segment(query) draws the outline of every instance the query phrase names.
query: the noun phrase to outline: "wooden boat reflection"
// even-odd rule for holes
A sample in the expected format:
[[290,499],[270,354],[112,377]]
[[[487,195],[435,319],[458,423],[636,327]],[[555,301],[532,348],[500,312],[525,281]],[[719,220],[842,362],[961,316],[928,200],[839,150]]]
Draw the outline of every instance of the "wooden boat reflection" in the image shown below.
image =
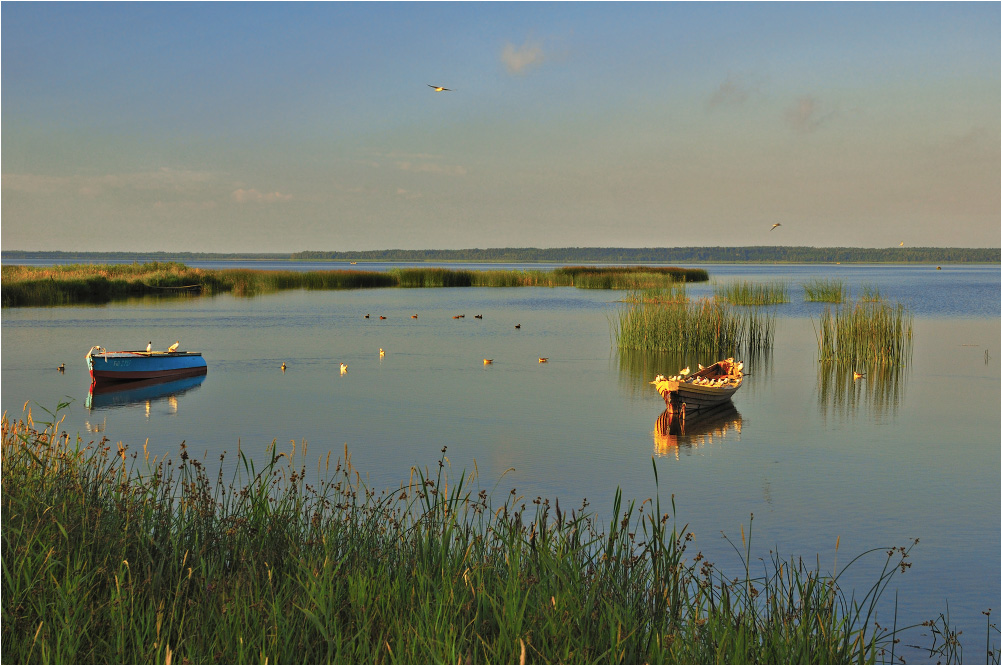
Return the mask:
[[176,402],[176,398],[199,387],[207,376],[203,374],[179,379],[167,378],[158,378],[128,382],[92,383],[85,404],[88,410],[98,410],[147,403],[161,398]]
[[677,456],[679,447],[684,446],[695,448],[713,442],[714,438],[722,439],[732,434],[739,437],[742,429],[742,417],[732,403],[728,402],[715,408],[692,412],[674,411],[666,408],[657,419],[653,433],[655,453],[662,456],[671,454]]

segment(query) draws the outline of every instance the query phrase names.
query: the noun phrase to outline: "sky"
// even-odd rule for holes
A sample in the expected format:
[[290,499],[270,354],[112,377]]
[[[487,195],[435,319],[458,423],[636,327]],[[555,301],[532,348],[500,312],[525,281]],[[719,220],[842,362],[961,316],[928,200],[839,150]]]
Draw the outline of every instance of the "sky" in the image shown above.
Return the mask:
[[511,247],[662,247],[772,245],[873,247],[906,246],[1000,247],[1001,10],[997,2],[787,3],[424,3],[4,3],[0,4],[2,196],[0,200],[0,244],[4,250],[272,252]]

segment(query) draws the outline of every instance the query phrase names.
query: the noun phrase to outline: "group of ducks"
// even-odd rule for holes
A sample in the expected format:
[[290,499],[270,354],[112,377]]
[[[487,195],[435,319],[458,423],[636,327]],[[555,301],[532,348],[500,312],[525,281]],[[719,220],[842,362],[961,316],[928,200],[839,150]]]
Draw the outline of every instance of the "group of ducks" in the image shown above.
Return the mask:
[[[346,363],[340,363],[340,374],[344,375],[347,373],[348,367]],[[538,357],[538,363],[548,363],[549,357]],[[483,365],[489,365],[493,364],[493,359],[483,358]],[[385,351],[383,348],[379,348],[379,357],[382,359],[385,355]],[[280,365],[282,372],[285,372],[287,368],[287,364],[284,362]]]
[[[465,318],[465,314],[460,314],[458,315],[453,315],[452,318],[455,319],[460,319]],[[483,314],[478,314],[473,317],[481,320],[484,318]],[[363,318],[367,319],[371,318],[371,313],[366,313]],[[413,319],[417,319],[419,314],[412,314],[410,317]],[[387,317],[380,315],[379,318],[381,321],[387,319]],[[520,324],[516,324],[514,329],[519,329],[521,328]]]

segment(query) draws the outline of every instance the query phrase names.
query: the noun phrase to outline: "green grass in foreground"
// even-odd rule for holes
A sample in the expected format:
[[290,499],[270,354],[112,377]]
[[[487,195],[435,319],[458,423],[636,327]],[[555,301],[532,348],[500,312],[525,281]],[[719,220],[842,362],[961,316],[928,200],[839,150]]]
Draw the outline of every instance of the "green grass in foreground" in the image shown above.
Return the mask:
[[[658,498],[625,504],[618,492],[604,528],[586,504],[571,512],[541,497],[527,502],[513,491],[497,502],[470,477],[449,478],[445,450],[436,470],[413,470],[410,480],[396,491],[378,494],[367,488],[348,458],[319,460],[319,481],[306,481],[306,446],[278,453],[260,470],[241,452],[229,484],[182,450],[168,461],[103,441],[88,444],[58,432],[59,422],[35,424],[29,413],[19,421],[2,421],[3,551],[2,650],[6,662],[185,663],[227,662],[240,663],[543,663],[837,663],[891,661],[904,628],[893,632],[894,618],[876,618],[875,606],[896,572],[907,569],[909,548],[875,549],[856,558],[885,555],[887,560],[864,596],[848,595],[838,586],[842,572],[827,574],[795,558],[762,563],[762,573],[751,572],[750,528],[734,546],[744,560],[744,571],[732,578],[689,549],[693,535],[676,524]],[[929,658],[955,660],[961,657],[956,635],[942,629],[943,617],[926,625],[934,639]]]
[[393,287],[453,287],[570,286],[606,289],[637,289],[658,287],[678,281],[706,281],[708,277],[705,270],[667,267],[566,267],[548,271],[493,270],[489,271],[456,270],[437,268],[402,268],[385,272],[350,270],[326,271],[272,271],[241,269],[197,269],[174,262],[152,262],[147,264],[72,265],[37,267],[11,265],[2,267],[2,303],[3,307],[58,305],[80,303],[104,303],[112,300],[147,295],[174,297],[226,293],[247,296],[287,289],[320,289],[324,290]]

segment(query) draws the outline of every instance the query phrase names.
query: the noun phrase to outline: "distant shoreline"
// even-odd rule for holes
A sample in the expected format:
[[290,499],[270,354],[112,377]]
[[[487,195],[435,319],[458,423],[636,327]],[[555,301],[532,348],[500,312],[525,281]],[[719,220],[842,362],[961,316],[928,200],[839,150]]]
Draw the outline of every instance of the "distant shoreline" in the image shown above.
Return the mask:
[[335,262],[350,264],[407,262],[504,264],[509,263],[605,264],[754,263],[810,264],[823,263],[876,263],[899,264],[951,263],[1002,264],[1002,248],[955,248],[921,247],[869,248],[836,247],[830,248],[767,246],[734,247],[638,248],[502,248],[447,250],[306,251],[290,253],[119,252],[84,252],[11,250],[0,252],[0,262],[7,264],[23,261],[51,261],[62,263],[106,261],[124,262],[173,261],[284,261],[300,263]]

